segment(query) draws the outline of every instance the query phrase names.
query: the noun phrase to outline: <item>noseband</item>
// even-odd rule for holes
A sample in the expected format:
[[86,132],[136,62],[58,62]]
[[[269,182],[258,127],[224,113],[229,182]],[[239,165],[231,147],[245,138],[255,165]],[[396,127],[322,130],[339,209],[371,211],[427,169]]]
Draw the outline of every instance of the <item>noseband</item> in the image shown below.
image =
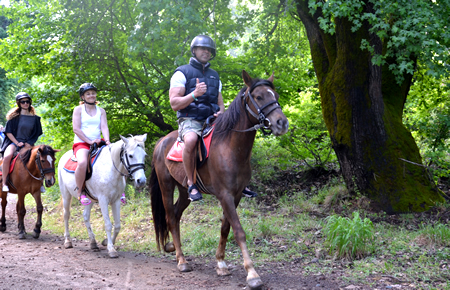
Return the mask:
[[[247,116],[250,120],[248,113],[260,122],[249,129],[243,130],[234,130],[240,132],[246,132],[261,129],[264,135],[271,135],[271,124],[270,120],[265,116],[267,116],[276,109],[281,108],[277,100],[272,101],[268,103],[261,107],[260,108],[253,98],[251,94],[256,87],[261,86],[268,86],[273,89],[274,89],[273,83],[267,80],[260,80],[254,84],[248,89],[243,93],[242,98],[244,102]],[[250,107],[247,101],[248,98],[254,107],[256,108],[257,112],[256,114]],[[276,104],[271,109],[267,110],[270,106]]]
[[35,158],[35,162],[40,172],[41,177],[39,178],[34,176],[28,169],[25,162],[24,161],[20,155],[20,157],[26,170],[27,170],[30,176],[39,181],[44,179],[45,175],[46,174],[51,173],[55,173],[55,168],[53,167],[45,168],[45,170],[42,166],[42,163],[40,159],[41,153],[38,151]]

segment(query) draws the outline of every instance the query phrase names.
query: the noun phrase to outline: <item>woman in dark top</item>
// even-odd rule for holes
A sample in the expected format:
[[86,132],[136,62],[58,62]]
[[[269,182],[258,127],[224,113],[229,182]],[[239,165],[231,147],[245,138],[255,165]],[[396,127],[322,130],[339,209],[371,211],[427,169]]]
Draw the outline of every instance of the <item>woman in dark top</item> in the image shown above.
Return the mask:
[[[34,144],[42,133],[42,128],[39,116],[36,115],[34,107],[33,108],[31,98],[26,92],[21,92],[16,95],[16,102],[18,107],[12,109],[8,112],[6,117],[7,121],[4,132],[6,136],[1,147],[0,151],[3,155],[3,165],[2,169],[3,177],[2,191],[9,192],[9,188],[7,184],[7,179],[9,172],[9,168],[11,160],[15,151],[26,145],[34,146]],[[46,191],[42,187],[40,191]]]

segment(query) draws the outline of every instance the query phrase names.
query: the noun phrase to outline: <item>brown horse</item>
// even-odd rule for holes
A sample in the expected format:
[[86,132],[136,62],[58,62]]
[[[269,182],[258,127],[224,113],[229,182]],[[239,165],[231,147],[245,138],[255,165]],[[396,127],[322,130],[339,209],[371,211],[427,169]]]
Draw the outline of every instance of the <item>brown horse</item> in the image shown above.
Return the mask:
[[[216,252],[217,268],[217,274],[221,276],[230,275],[225,259],[225,248],[231,225],[237,243],[241,249],[247,274],[247,282],[251,289],[261,288],[263,284],[253,265],[246,244],[246,236],[238,217],[236,210],[242,196],[242,191],[248,183],[251,177],[250,157],[256,133],[259,128],[273,131],[274,135],[278,136],[286,133],[288,129],[288,121],[278,102],[279,95],[275,91],[273,85],[273,74],[268,80],[252,79],[244,70],[242,76],[246,86],[241,91],[225,112],[219,116],[215,122],[215,130],[211,143],[211,150],[208,158],[203,166],[197,169],[197,184],[202,192],[214,195],[220,201],[223,211],[220,242]],[[186,186],[186,176],[182,162],[172,162],[165,158],[178,136],[178,131],[173,131],[158,142],[153,152],[152,171],[149,182],[151,193],[151,203],[158,248],[164,245],[164,251],[169,252],[175,251],[180,272],[188,272],[192,270],[181,250],[180,231],[180,220],[183,212],[190,203]],[[176,185],[180,194],[178,200],[174,203],[174,191]],[[169,243],[169,231],[172,235],[173,243]]]
[[[61,151],[53,149],[49,146],[45,145],[36,146],[22,149],[20,152],[12,173],[8,176],[10,192],[18,195],[18,199],[16,209],[18,217],[19,239],[26,239],[26,234],[24,220],[26,212],[24,199],[26,194],[31,193],[36,202],[37,215],[37,219],[33,235],[34,238],[38,238],[41,232],[43,207],[41,199],[41,193],[40,188],[43,184],[44,179],[47,187],[54,185],[55,181],[55,152]],[[7,204],[7,193],[2,191],[2,199],[1,203],[2,207],[2,216],[0,222],[0,231],[3,232],[6,230],[6,223],[5,212]]]

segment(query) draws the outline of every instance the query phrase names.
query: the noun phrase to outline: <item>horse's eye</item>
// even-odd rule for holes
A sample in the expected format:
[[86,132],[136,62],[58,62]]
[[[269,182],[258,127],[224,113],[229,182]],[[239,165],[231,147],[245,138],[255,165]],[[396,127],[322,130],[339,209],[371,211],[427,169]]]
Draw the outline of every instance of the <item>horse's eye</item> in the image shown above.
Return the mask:
[[132,156],[130,153],[129,158],[133,158],[133,154]]

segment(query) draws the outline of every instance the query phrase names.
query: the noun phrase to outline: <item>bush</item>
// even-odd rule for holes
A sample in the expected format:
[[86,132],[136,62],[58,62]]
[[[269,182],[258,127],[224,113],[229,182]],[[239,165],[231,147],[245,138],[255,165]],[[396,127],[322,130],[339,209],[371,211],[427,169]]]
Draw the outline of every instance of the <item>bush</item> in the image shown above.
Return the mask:
[[351,259],[364,257],[366,253],[373,251],[372,242],[374,234],[374,228],[371,220],[367,218],[361,219],[358,212],[353,212],[353,220],[335,215],[331,216],[326,219],[326,224],[323,230],[326,237],[326,242],[330,247],[330,253],[335,255],[339,258],[346,258]]

